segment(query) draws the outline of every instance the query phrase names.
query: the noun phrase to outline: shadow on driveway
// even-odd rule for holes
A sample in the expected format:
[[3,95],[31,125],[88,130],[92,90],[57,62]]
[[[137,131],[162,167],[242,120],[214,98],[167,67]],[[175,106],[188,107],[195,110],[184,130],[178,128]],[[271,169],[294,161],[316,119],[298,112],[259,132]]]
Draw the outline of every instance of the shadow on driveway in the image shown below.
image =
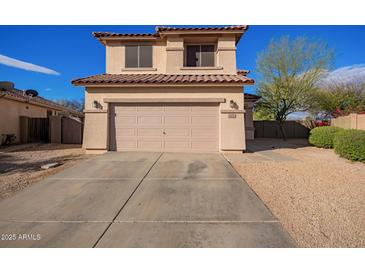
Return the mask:
[[257,138],[254,140],[247,140],[247,152],[250,153],[258,152],[263,151],[274,150],[284,148],[294,149],[311,146],[310,145],[307,139],[287,139],[287,141],[283,141],[282,139],[264,138]]

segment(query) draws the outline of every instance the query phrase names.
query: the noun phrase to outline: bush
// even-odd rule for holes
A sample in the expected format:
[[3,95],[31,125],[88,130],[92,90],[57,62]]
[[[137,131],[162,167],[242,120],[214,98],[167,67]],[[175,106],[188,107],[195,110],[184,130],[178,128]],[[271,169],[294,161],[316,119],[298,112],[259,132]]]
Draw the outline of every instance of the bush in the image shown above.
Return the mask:
[[329,148],[333,148],[333,143],[334,137],[336,133],[344,131],[343,129],[337,127],[329,126],[321,126],[323,127],[318,127],[314,128],[310,131],[309,142],[311,144],[318,147]]
[[342,157],[350,160],[357,161],[365,162],[365,130],[358,130],[352,129],[350,130],[345,130],[337,133],[334,139],[334,148],[336,153]]

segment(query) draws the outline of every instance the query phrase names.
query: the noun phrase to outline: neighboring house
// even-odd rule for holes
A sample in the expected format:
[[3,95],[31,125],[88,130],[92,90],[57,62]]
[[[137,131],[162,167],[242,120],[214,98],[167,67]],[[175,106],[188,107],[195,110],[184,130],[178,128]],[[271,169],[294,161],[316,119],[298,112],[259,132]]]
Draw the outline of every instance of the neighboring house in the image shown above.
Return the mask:
[[[247,77],[248,71],[236,69],[236,47],[242,36],[248,28],[247,26],[197,28],[185,27],[178,28],[166,27],[157,27],[155,34],[124,34],[97,32],[92,33],[106,48],[106,74],[102,74],[73,80],[73,85],[86,87],[85,98],[85,108],[84,147],[89,152],[104,152],[108,150],[127,151],[198,151],[207,152],[230,151],[244,151],[246,147],[246,136],[253,138],[252,114],[246,114],[243,89],[244,85],[252,85],[255,81]],[[252,112],[252,101],[256,99],[249,96],[247,105]],[[249,123],[249,127],[245,131],[245,123]]]
[[[13,88],[10,89],[0,88],[0,142],[6,134],[15,134],[15,142],[19,144],[20,138],[20,117],[22,116],[34,118],[45,118],[50,116],[59,115],[72,116],[82,118],[84,114],[63,106],[39,96],[33,97],[26,95],[24,91]],[[11,83],[9,82],[1,82],[4,83]]]

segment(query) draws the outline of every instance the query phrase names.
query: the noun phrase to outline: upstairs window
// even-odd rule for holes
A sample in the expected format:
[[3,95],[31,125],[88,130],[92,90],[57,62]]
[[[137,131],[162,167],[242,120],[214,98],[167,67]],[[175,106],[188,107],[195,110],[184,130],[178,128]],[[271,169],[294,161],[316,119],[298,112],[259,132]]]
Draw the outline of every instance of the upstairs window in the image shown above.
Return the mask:
[[125,68],[152,68],[152,45],[126,45],[125,48]]
[[186,59],[185,57],[186,62],[185,62],[187,67],[214,67],[215,65],[215,46],[213,45],[187,45],[186,48]]

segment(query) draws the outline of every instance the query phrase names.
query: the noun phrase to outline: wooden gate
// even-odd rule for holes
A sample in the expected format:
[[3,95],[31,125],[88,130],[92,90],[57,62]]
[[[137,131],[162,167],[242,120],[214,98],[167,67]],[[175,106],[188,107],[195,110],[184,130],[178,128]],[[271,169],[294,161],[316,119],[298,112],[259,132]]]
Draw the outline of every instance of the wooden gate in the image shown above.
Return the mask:
[[49,122],[48,118],[29,118],[28,121],[28,141],[29,143],[38,142],[48,142],[49,140]]

